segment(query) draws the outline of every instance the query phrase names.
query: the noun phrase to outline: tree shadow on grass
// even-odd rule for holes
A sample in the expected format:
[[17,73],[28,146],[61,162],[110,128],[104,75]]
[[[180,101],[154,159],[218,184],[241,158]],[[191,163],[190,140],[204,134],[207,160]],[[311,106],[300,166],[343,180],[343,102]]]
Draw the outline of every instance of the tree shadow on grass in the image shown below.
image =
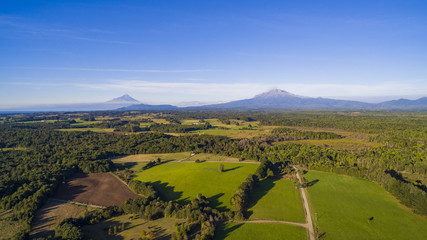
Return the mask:
[[223,172],[226,172],[233,171],[242,167],[243,166],[238,166],[236,167],[231,168],[227,169],[224,169]]
[[[121,228],[122,224],[123,223],[115,220],[107,220],[94,225],[87,225],[83,227],[83,239],[91,239],[95,238],[104,239],[119,240],[123,240],[124,238],[125,237],[119,235],[122,231],[127,231],[125,230],[129,229],[130,223],[124,223],[125,229],[123,230]],[[114,234],[114,229],[116,229],[116,231]]]
[[160,196],[161,199],[167,201],[175,201],[181,198],[183,193],[182,191],[180,192],[178,192],[174,191],[175,186],[169,186],[169,183],[165,182],[162,183],[161,181],[157,181],[153,182],[148,182],[148,184],[152,185],[156,191],[157,191]]
[[[281,180],[279,179],[265,179],[261,181],[257,183],[257,184],[253,190],[249,195],[248,208],[249,209],[255,206],[261,198],[265,196],[275,185],[275,181]],[[249,218],[253,213],[253,211],[248,211],[244,214]]]
[[219,206],[224,202],[219,201],[219,198],[223,196],[224,194],[225,193],[221,193],[217,194],[208,198],[209,204],[211,207],[216,209],[222,212],[228,211],[230,209],[228,209],[224,206]]
[[131,168],[137,165],[139,163],[135,162],[113,162],[115,166],[121,170],[125,169],[126,168]]
[[217,228],[215,232],[215,238],[213,239],[224,239],[228,237],[231,233],[232,232],[239,228],[244,224],[242,223],[238,224],[231,227],[227,227],[227,223],[225,222],[220,222],[222,223],[218,223]]
[[320,181],[317,179],[314,180],[306,183],[306,187],[310,187],[314,185]]

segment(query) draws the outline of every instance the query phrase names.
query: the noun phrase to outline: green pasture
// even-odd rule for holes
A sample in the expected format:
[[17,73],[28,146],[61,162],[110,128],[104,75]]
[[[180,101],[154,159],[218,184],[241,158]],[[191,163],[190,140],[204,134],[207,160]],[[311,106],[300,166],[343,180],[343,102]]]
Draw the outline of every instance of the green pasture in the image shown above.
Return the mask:
[[190,157],[190,152],[180,152],[176,153],[169,153],[149,154],[141,154],[129,155],[117,158],[112,161],[123,162],[143,162],[154,161],[160,158],[161,161],[176,161],[185,159]]
[[201,122],[197,119],[184,119],[186,120],[181,120],[181,124],[184,125],[191,125],[195,123],[198,123]]
[[11,148],[0,148],[0,152],[5,151],[23,151],[27,150],[27,148],[21,147],[15,147]]
[[238,162],[239,160],[238,158],[234,158],[232,157],[215,154],[205,153],[199,153],[201,154],[197,154],[185,160],[186,161],[193,161],[193,162],[197,160],[202,161],[218,161],[223,162],[221,161],[234,162]]
[[224,239],[233,240],[257,240],[261,239],[276,240],[274,239],[281,240],[285,239],[288,240],[306,240],[308,236],[307,230],[301,227],[284,224],[274,223],[229,223],[222,223],[218,224],[217,229],[215,233],[215,239],[220,240]]
[[251,192],[249,201],[250,205],[248,211],[249,211],[251,220],[258,219],[267,219],[282,220],[296,222],[305,222],[305,218],[304,211],[299,189],[295,187],[294,183],[290,180],[278,179],[266,179],[259,182],[253,191]]
[[214,128],[203,130],[198,130],[192,131],[192,133],[197,134],[203,135],[204,134],[208,135],[225,136],[232,138],[250,138],[267,134],[271,133],[271,130],[275,127],[268,126],[254,127],[250,129],[245,129],[248,127],[242,126],[237,126],[235,127]]
[[353,239],[357,240],[362,239],[366,240],[371,239],[426,239],[427,235],[427,220],[414,214],[405,208],[389,193],[376,183],[351,177],[315,171],[310,171],[303,176],[309,181],[308,190],[312,208],[312,214],[315,222],[318,222],[319,233],[328,239]]
[[[209,122],[212,126],[223,127],[232,128],[247,127],[250,125],[254,127],[257,127],[261,124],[257,121],[251,122],[244,121],[242,120],[232,119],[228,119],[230,120],[230,124],[227,124],[223,123],[217,119],[205,119],[205,121]],[[236,124],[238,123],[239,125]]]
[[101,121],[86,121],[80,120],[75,123],[72,123],[71,126],[89,126],[95,124],[103,122]]
[[59,121],[57,120],[33,120],[31,121],[25,121],[15,122],[18,123],[54,123]]
[[57,129],[58,131],[71,132],[88,131],[96,132],[101,133],[109,133],[114,132],[114,129],[110,128],[72,128],[70,129]]
[[[143,171],[137,174],[136,179],[146,182],[150,182],[160,193],[162,197],[167,200],[178,200],[185,202],[194,198],[200,193],[207,197],[211,203],[211,206],[223,210],[231,208],[230,199],[239,186],[246,178],[250,174],[254,173],[258,166],[257,164],[204,162],[200,163],[188,162],[168,162]],[[224,164],[224,172],[218,172],[219,164]]]

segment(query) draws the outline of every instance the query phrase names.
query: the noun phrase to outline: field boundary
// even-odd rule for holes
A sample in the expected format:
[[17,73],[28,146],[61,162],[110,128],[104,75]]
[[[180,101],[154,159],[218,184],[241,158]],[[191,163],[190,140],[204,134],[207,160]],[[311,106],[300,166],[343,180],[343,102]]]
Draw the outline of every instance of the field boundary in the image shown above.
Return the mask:
[[281,224],[292,225],[302,227],[308,229],[308,223],[301,223],[288,221],[278,220],[260,219],[256,219],[252,220],[240,221],[233,220],[229,222],[240,223],[276,223]]
[[103,206],[95,205],[91,204],[87,204],[78,202],[71,201],[58,199],[54,198],[49,198],[48,200],[60,202],[73,204],[81,206],[91,207],[94,208],[104,209],[107,207]]
[[0,213],[0,217],[9,213],[12,212],[12,209],[8,209],[10,210],[7,210],[3,212]]

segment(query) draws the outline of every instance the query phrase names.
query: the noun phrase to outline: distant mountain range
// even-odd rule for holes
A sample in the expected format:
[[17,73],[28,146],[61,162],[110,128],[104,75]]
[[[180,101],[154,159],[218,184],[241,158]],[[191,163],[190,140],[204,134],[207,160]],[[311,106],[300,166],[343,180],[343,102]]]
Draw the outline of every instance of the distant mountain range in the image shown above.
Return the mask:
[[156,105],[140,104],[136,104],[138,105],[133,105],[117,109],[115,110],[124,111],[130,111],[147,110],[175,110],[180,109],[176,106],[170,105]]
[[120,97],[116,98],[115,98],[106,102],[106,104],[137,104],[141,103],[127,94],[124,95]]
[[240,109],[251,110],[249,109],[258,110],[266,109],[275,110],[427,110],[427,99],[426,97],[415,100],[411,100],[403,99],[384,102],[376,104],[357,101],[341,100],[332,99],[317,97],[319,98],[314,98],[296,95],[279,89],[274,89],[267,92],[259,94],[252,98],[248,99],[234,101],[226,103],[201,106],[192,109],[224,109],[235,110]]
[[223,103],[189,107],[179,107],[171,105],[154,105],[144,104],[136,100],[127,94],[103,103],[73,104],[45,105],[30,106],[12,109],[3,110],[3,112],[13,111],[18,112],[30,111],[34,112],[39,111],[86,111],[115,110],[119,111],[132,110],[427,110],[427,97],[414,100],[403,99],[388,101],[376,104],[357,101],[339,100],[319,97],[315,98],[296,95],[279,89],[274,89],[267,92],[262,93],[252,98]]
[[120,97],[101,103],[89,103],[67,104],[61,104],[39,105],[34,105],[12,108],[14,109],[6,109],[0,111],[4,112],[48,112],[53,111],[51,112],[62,111],[103,111],[112,110],[120,108],[137,104],[140,104],[140,102],[126,94]]

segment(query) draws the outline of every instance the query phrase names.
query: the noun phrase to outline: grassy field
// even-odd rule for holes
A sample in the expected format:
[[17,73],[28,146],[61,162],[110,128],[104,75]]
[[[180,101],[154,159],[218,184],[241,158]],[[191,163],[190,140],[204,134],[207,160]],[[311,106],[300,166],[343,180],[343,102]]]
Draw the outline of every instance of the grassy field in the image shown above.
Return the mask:
[[179,200],[182,202],[195,198],[200,193],[209,198],[212,207],[222,209],[231,207],[230,200],[232,196],[239,186],[246,178],[249,174],[254,173],[258,165],[256,164],[234,163],[223,163],[225,171],[221,173],[217,171],[221,163],[205,162],[200,163],[168,162],[138,173],[136,178],[145,182],[151,182],[156,189],[160,192],[162,197],[168,200]]
[[73,126],[89,126],[93,124],[101,123],[103,121],[87,121],[79,120],[75,123],[70,124]]
[[[254,127],[258,127],[259,126],[259,122],[258,121],[250,122],[244,121],[242,120],[230,119],[230,124],[227,124],[223,123],[217,119],[205,119],[205,121],[209,122],[212,126],[223,127],[232,128],[247,127],[250,125]],[[236,124],[238,123],[239,125]]]
[[[313,185],[308,188],[309,196],[311,202],[313,216],[317,216],[317,220],[320,234],[325,234],[327,239],[418,239],[426,239],[427,233],[427,220],[410,212],[402,207],[395,198],[376,183],[371,182],[351,177],[344,176],[314,171],[310,171],[303,176],[309,181],[315,181]],[[373,218],[370,222],[367,220]]]
[[[249,138],[266,134],[270,133],[274,126],[260,126],[258,122],[250,122],[239,120],[234,119],[230,119],[230,124],[226,124],[221,122],[217,119],[205,119],[205,121],[209,123],[216,128],[209,129],[205,130],[200,130],[192,131],[193,134],[202,134],[223,136],[227,136],[233,138]],[[181,120],[182,124],[191,124],[200,120],[188,119],[190,120]],[[252,127],[249,129],[247,128]]]
[[294,185],[292,181],[280,179],[267,179],[258,183],[258,184],[254,190],[250,195],[250,207],[247,211],[252,212],[249,219],[269,219],[290,221],[297,222],[305,222],[305,217],[299,190]]
[[192,131],[193,134],[198,134],[202,135],[203,134],[210,135],[225,136],[238,139],[241,138],[250,138],[267,134],[271,133],[271,130],[276,127],[268,126],[253,127],[251,130],[247,129],[246,130],[244,126],[240,126],[232,127],[228,126],[224,128],[226,129],[220,128],[215,128],[204,130],[200,130]]
[[[114,217],[95,225],[87,225],[83,227],[83,231],[85,235],[89,239],[99,240],[110,239],[121,239],[125,240],[136,239],[142,238],[141,237],[142,230],[147,232],[152,231],[155,233],[155,239],[171,239],[171,234],[175,232],[175,223],[183,221],[169,218],[163,218],[156,220],[152,221],[148,221],[143,219],[132,219],[132,215],[121,215],[123,216]],[[115,226],[122,226],[123,223],[125,227],[125,230],[119,232],[115,235],[108,235],[108,228]]]
[[114,129],[110,128],[72,128],[70,129],[56,129],[59,131],[69,132],[82,131],[89,131],[103,133],[107,133],[114,132]]
[[[197,161],[195,160],[204,161],[211,161],[228,162],[239,162],[239,160],[240,159],[227,156],[224,156],[215,154],[203,153],[199,153],[201,154],[197,154],[186,160],[184,161]],[[259,164],[259,162],[253,161],[252,162],[253,162]],[[244,161],[245,162],[251,162],[252,161]]]
[[187,119],[185,120],[181,120],[181,124],[184,125],[190,125],[194,123],[199,123],[199,120],[197,119]]
[[0,148],[0,152],[5,151],[23,151],[27,150],[27,148],[21,147],[16,147],[12,148]]
[[281,240],[285,239],[290,240],[306,240],[308,235],[306,229],[300,227],[283,224],[257,223],[220,223],[217,227],[215,234],[215,239],[219,240],[223,239],[234,240],[257,240],[262,239],[275,240],[273,239]]
[[159,158],[163,161],[168,161],[173,160],[171,161],[181,160],[190,157],[190,152],[180,152],[178,153],[174,153],[154,154],[142,154],[130,155],[114,159],[114,161],[121,162],[145,162],[149,161],[156,160]]

